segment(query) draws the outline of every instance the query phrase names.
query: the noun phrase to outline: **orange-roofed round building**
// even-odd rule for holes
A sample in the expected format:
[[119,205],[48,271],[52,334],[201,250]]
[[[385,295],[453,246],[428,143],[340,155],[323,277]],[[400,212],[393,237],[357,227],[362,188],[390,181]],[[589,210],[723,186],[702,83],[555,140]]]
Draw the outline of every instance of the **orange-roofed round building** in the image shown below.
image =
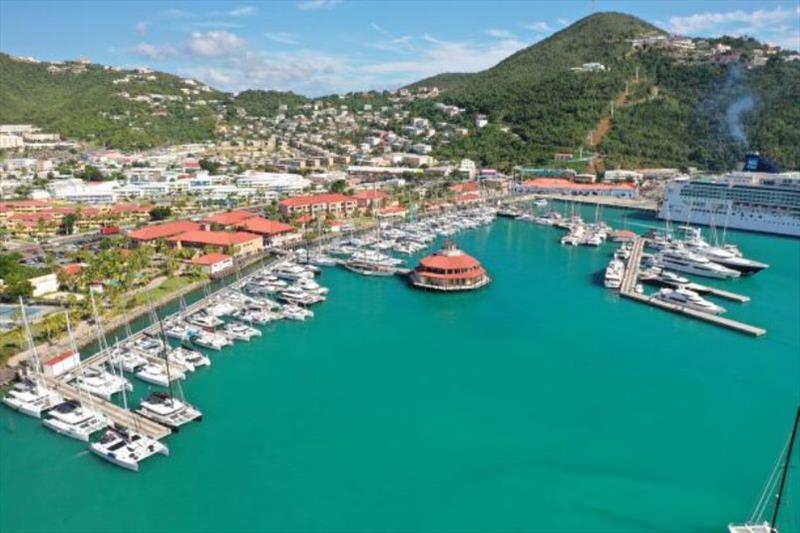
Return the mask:
[[442,249],[422,259],[419,264],[411,273],[409,277],[411,284],[418,288],[445,292],[473,290],[487,285],[491,279],[479,261],[456,247],[454,243],[448,241]]

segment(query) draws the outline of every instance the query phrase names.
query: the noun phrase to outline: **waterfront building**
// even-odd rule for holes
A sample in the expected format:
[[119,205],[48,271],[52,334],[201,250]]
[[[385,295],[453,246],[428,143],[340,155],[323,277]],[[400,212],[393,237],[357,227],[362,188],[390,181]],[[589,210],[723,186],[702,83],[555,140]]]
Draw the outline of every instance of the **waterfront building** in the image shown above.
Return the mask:
[[166,240],[175,244],[178,248],[189,247],[229,254],[233,256],[244,256],[259,253],[263,248],[263,240],[261,236],[246,232],[205,231],[199,230],[192,230],[165,238]]
[[491,280],[483,266],[474,258],[457,248],[453,242],[447,242],[442,249],[422,259],[419,264],[412,272],[409,277],[411,284],[419,288],[440,291],[456,291],[473,290],[487,285]]
[[279,202],[279,209],[282,214],[287,217],[308,214],[315,218],[323,214],[331,214],[337,218],[348,217],[352,215],[357,209],[357,200],[353,197],[335,193],[331,193],[287,198]]
[[298,242],[302,239],[302,234],[292,226],[281,222],[256,216],[247,219],[237,225],[237,228],[247,232],[262,236],[265,246],[275,247],[279,247]]
[[605,196],[632,199],[638,197],[638,188],[635,184],[627,183],[612,184],[608,183],[578,183],[560,178],[536,178],[522,182],[514,187],[514,192],[522,194],[530,193],[571,195],[576,196]]
[[135,241],[142,242],[152,242],[190,231],[201,230],[203,225],[195,222],[182,220],[183,221],[173,221],[149,226],[130,231],[127,236]]
[[192,264],[199,266],[202,271],[211,276],[215,276],[234,267],[233,258],[229,255],[221,253],[212,253],[214,252],[198,256],[192,259]]

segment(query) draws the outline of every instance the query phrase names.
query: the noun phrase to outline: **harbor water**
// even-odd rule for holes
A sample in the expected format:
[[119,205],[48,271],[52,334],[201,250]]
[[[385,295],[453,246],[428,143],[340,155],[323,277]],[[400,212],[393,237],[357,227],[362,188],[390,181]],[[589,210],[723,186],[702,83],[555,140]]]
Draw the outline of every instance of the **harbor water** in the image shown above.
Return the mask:
[[[455,235],[459,247],[483,262],[494,282],[476,293],[442,294],[413,290],[400,278],[365,278],[338,268],[326,268],[319,281],[331,289],[327,302],[314,308],[315,319],[305,322],[280,322],[262,328],[264,336],[211,354],[213,365],[189,376],[183,386],[186,396],[204,412],[204,421],[166,439],[171,456],[151,458],[134,475],[91,456],[83,443],[55,435],[37,421],[0,406],[0,531],[119,532],[152,531],[723,531],[729,522],[746,520],[784,444],[800,397],[800,240],[736,232],[726,235],[750,257],[772,265],[759,275],[726,282],[701,281],[752,297],[744,304],[710,298],[728,309],[726,316],[768,329],[765,337],[754,338],[624,299],[603,287],[603,271],[615,246],[570,248],[560,245],[561,230],[500,218],[493,225]],[[658,224],[647,214],[605,208],[601,216],[612,225],[642,232]],[[800,527],[800,476],[795,468],[790,480],[782,532]],[[591,221],[594,207],[576,207]],[[138,396],[149,389],[134,379]]]

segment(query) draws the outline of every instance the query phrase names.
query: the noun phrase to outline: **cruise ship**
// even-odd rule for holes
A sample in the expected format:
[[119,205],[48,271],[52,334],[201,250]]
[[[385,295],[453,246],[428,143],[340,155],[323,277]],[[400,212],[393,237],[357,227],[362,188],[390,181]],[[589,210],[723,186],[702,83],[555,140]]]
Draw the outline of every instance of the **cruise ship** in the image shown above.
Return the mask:
[[748,154],[743,170],[717,176],[675,179],[667,185],[665,197],[658,214],[659,218],[672,221],[792,236],[800,237],[800,172],[775,173],[770,171],[770,166],[757,154]]

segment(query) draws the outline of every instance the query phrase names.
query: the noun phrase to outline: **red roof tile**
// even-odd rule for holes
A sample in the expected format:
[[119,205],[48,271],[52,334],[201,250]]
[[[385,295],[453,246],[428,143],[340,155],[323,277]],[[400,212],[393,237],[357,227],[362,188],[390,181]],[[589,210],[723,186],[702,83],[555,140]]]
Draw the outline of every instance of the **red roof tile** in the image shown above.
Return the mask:
[[207,217],[204,222],[215,224],[223,225],[225,226],[238,224],[246,220],[257,216],[256,214],[246,210],[236,210],[234,211],[226,212],[214,214]]
[[273,235],[295,231],[294,226],[277,221],[266,219],[259,217],[253,217],[237,225],[238,228],[261,235]]
[[324,194],[304,196],[294,197],[281,200],[280,204],[288,207],[292,207],[330,203],[343,202],[352,202],[356,201],[353,197],[336,193],[332,193],[328,194]]
[[174,221],[146,227],[130,231],[127,236],[135,240],[146,241],[169,237],[175,235],[189,231],[197,230],[201,230],[201,225],[191,221]]
[[219,263],[228,260],[231,256],[226,254],[216,253],[210,253],[201,256],[195,257],[192,261],[193,264],[202,265],[211,265]]
[[176,242],[183,242],[193,244],[220,246],[229,246],[235,244],[239,244],[255,240],[262,240],[261,236],[245,232],[239,232],[209,231],[194,230],[169,237],[168,240]]

